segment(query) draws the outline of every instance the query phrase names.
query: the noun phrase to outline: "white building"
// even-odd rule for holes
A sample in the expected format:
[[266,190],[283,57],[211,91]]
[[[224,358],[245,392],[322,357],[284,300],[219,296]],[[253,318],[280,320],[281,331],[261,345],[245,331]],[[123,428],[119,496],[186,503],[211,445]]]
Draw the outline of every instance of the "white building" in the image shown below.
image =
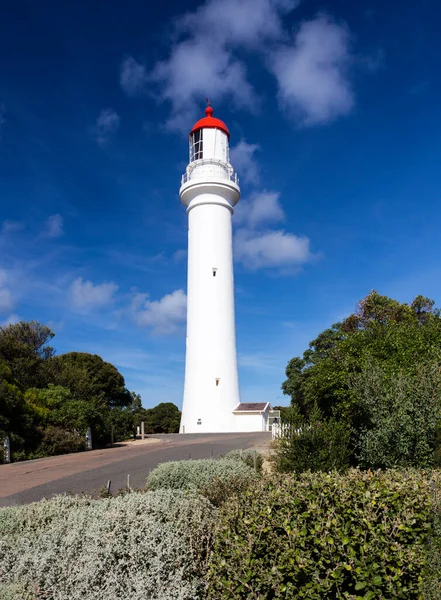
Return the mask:
[[262,417],[241,412],[236,349],[232,234],[232,216],[240,195],[238,179],[229,160],[229,132],[227,126],[213,115],[213,109],[208,105],[205,117],[196,123],[190,133],[190,161],[182,178],[180,197],[183,204],[187,207],[188,221],[188,269],[186,358],[184,396],[180,432],[185,433],[252,431],[262,431]]

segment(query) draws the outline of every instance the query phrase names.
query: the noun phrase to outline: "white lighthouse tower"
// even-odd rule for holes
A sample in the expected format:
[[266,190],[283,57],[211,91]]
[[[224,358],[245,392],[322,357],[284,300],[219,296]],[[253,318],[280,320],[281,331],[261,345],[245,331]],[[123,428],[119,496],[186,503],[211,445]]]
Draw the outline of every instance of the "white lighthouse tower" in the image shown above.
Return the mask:
[[205,110],[206,116],[195,124],[190,133],[190,161],[183,176],[180,191],[180,199],[187,208],[188,220],[188,290],[186,356],[184,396],[180,433],[231,432],[238,429],[233,412],[240,402],[236,348],[232,236],[232,216],[240,195],[238,179],[229,161],[229,130],[221,120],[213,117],[213,108],[209,106]]

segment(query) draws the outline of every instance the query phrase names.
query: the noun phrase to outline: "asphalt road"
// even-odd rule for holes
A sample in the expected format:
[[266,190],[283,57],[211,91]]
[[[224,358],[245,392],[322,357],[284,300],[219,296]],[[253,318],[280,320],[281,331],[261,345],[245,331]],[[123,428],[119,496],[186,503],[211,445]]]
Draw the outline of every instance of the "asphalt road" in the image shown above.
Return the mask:
[[110,480],[112,492],[126,487],[128,474],[131,487],[138,488],[144,487],[147,474],[160,463],[165,461],[218,457],[233,449],[244,449],[252,447],[264,448],[270,442],[270,434],[266,433],[234,434],[198,434],[155,436],[155,441],[111,448],[76,454],[48,458],[0,466],[0,506],[18,505],[35,501],[60,493],[95,493]]

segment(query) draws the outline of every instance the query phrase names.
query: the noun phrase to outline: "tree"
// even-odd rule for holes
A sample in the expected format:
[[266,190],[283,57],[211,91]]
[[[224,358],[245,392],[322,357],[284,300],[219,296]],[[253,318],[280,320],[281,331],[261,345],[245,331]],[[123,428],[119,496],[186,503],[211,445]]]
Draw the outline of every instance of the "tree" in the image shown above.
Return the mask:
[[143,409],[144,414],[141,412],[137,414],[137,420],[136,424],[138,425],[141,420],[145,420],[146,433],[175,433],[179,432],[181,413],[177,407],[177,406],[172,403],[159,403],[156,407],[149,409]]
[[360,373],[367,362],[372,359],[379,361],[386,372],[391,373],[399,367],[406,369],[410,375],[415,372],[416,365],[423,360],[436,360],[439,355],[441,347],[441,319],[439,311],[433,309],[433,302],[419,295],[411,305],[401,304],[373,291],[359,305],[357,312],[325,331],[312,341],[302,358],[296,357],[289,362],[286,371],[287,379],[282,385],[283,392],[291,397],[291,403],[297,405],[301,413],[307,416],[316,403],[325,416],[333,416],[337,418],[356,418],[353,388],[348,384],[353,374]]
[[363,372],[365,376],[373,363],[381,369],[385,381],[390,382],[399,376],[406,377],[410,386],[415,385],[421,364],[436,366],[441,363],[441,317],[432,300],[419,296],[410,304],[401,303],[373,291],[359,303],[357,311],[342,322],[335,324],[312,341],[302,357],[296,357],[289,361],[286,371],[287,379],[282,385],[283,392],[291,397],[291,404],[308,420],[316,406],[325,419],[333,419],[348,426],[352,431],[353,461],[356,461],[355,449],[357,433],[364,427],[370,427],[365,404],[360,401],[361,388],[353,385],[355,378]]
[[57,357],[49,343],[54,334],[50,328],[34,321],[0,327],[0,443],[7,434],[11,439],[13,459],[31,458],[84,449],[84,435],[88,427],[92,429],[94,445],[99,446],[110,442],[112,427],[114,432],[114,439],[125,439],[133,433],[134,414],[143,410],[140,396],[126,389],[124,378],[115,367],[98,356],[86,353],[72,352]]
[[280,411],[280,417],[282,421],[287,421],[289,417],[290,409],[290,407],[288,406],[275,406],[274,405],[273,410],[278,411]]
[[54,349],[47,344],[55,335],[50,328],[35,321],[27,322],[21,322],[0,328],[0,357],[9,367],[12,377],[23,391],[29,387],[44,387],[48,380],[45,364],[54,354]]
[[127,406],[131,404],[133,400],[130,392],[126,389],[124,378],[113,365],[103,360],[100,356],[87,353],[71,352],[59,356],[52,359],[55,380],[61,385],[69,389],[74,397],[79,400],[87,400],[94,398],[101,400],[110,408]]

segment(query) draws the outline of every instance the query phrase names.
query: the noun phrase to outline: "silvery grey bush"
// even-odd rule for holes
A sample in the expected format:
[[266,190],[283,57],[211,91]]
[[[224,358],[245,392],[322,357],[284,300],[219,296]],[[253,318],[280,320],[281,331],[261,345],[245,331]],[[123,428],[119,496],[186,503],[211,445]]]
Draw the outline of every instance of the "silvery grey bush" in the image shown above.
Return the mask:
[[148,476],[146,485],[148,490],[167,489],[198,489],[205,488],[211,481],[216,480],[226,481],[227,479],[240,477],[247,478],[255,477],[255,474],[251,468],[242,461],[233,459],[224,458],[220,459],[210,459],[179,461],[173,461],[159,464]]
[[0,584],[0,600],[35,600],[35,595],[29,587],[18,584]]
[[226,454],[224,458],[232,460],[241,460],[250,467],[254,468],[256,466],[257,471],[261,472],[263,464],[263,456],[255,450],[251,449],[246,449],[244,450],[233,450]]
[[101,500],[73,497],[60,497],[25,506],[0,509],[0,587],[0,592],[9,600],[23,600],[24,596],[14,596],[13,584],[32,587],[40,598],[55,600],[189,600],[205,597],[206,584],[204,578],[207,557],[218,512],[205,498],[194,493],[176,490],[159,490],[155,492],[137,493]]

